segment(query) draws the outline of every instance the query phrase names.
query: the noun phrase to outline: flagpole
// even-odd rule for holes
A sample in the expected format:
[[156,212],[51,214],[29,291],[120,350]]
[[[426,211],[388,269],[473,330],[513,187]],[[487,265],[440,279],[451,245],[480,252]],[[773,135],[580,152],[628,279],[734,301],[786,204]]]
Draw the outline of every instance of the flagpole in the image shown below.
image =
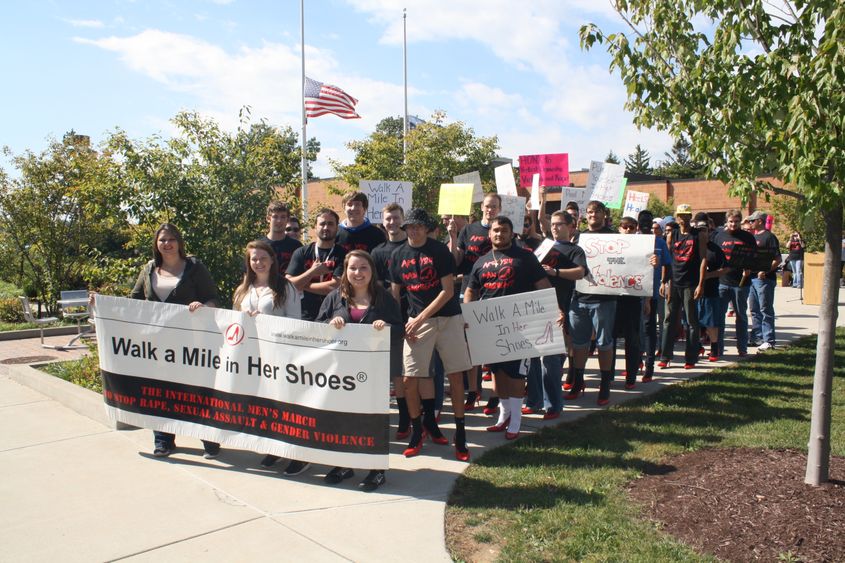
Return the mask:
[[[307,119],[304,102],[305,94],[305,83],[306,79],[305,70],[304,14],[304,0],[300,0],[300,22],[301,44],[301,97],[302,125],[301,148],[301,199],[302,215],[303,225],[308,224],[307,197],[307,171],[306,148],[307,141],[306,130]],[[306,238],[308,231],[306,230]]]
[[408,90],[407,67],[407,33],[406,28],[407,12],[406,8],[403,8],[403,37],[404,79],[404,109],[403,132],[403,162],[405,157],[407,147],[408,121]]

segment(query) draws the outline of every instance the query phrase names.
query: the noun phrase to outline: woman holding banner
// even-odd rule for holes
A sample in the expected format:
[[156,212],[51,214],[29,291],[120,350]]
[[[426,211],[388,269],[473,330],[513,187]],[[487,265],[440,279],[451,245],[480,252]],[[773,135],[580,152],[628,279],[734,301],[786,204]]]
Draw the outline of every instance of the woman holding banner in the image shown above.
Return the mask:
[[[262,240],[255,240],[247,244],[244,257],[244,274],[242,283],[235,289],[232,309],[248,313],[251,317],[262,314],[298,319],[302,318],[300,300],[296,290],[281,274],[277,261],[276,254],[268,243]],[[303,462],[293,461],[284,470],[286,475],[294,475],[304,470],[308,465]],[[280,458],[268,453],[261,462],[262,467],[271,468]]]
[[[216,306],[217,294],[216,285],[206,267],[195,257],[186,254],[184,241],[177,227],[169,223],[163,223],[155,233],[153,249],[154,258],[144,266],[130,294],[130,298],[184,305],[192,312],[204,306]],[[154,457],[168,457],[175,447],[175,434],[154,431]],[[205,459],[212,459],[219,455],[220,447],[218,443],[203,440]]]
[[[326,322],[339,330],[349,323],[372,324],[374,329],[379,331],[389,326],[391,339],[390,356],[390,376],[402,373],[402,351],[404,332],[404,324],[399,307],[392,295],[386,291],[378,281],[373,260],[367,252],[360,250],[352,250],[345,256],[343,272],[339,287],[326,297],[315,321]],[[385,470],[371,470],[358,487],[365,491],[375,490],[385,482]],[[351,468],[335,467],[325,475],[324,480],[330,484],[336,484],[355,475]]]

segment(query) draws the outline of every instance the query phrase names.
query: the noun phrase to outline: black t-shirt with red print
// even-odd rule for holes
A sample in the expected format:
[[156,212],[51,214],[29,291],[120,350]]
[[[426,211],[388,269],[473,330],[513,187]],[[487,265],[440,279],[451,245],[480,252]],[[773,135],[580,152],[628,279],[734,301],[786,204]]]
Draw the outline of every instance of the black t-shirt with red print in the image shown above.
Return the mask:
[[[312,267],[316,260],[323,262],[333,272],[320,276],[315,276],[316,279],[312,279],[312,283],[329,281],[342,278],[344,259],[347,253],[342,247],[335,245],[328,249],[318,248],[314,242],[296,250],[293,254],[286,273],[292,276],[300,275]],[[313,293],[305,290],[301,302],[301,319],[312,321],[316,319],[325,296]]]
[[[732,232],[726,229],[718,231],[713,237],[713,241],[721,248],[729,267],[733,258],[735,249],[742,249],[737,251],[737,257],[741,254],[747,256],[756,254],[756,241],[753,235],[746,231],[740,230]],[[731,267],[729,271],[721,276],[719,279],[720,284],[733,287],[737,287],[742,279],[743,269],[739,267]]]
[[468,287],[476,293],[479,299],[487,299],[517,294],[534,290],[537,282],[547,277],[544,270],[531,250],[513,245],[509,248],[501,251],[497,250],[492,250],[478,259],[469,275]]
[[675,287],[695,287],[699,284],[701,259],[699,243],[699,230],[691,227],[685,235],[679,230],[674,234],[670,250],[673,259],[672,266],[672,279]]
[[489,225],[483,225],[480,221],[466,225],[459,234],[458,239],[458,247],[464,254],[463,262],[459,266],[458,272],[462,274],[466,274],[470,273],[474,264],[478,258],[491,250],[492,246],[489,236]]
[[[559,270],[563,270],[582,267],[587,271],[587,265],[585,251],[579,246],[569,241],[563,242],[557,241],[542,260],[541,264]],[[549,279],[556,292],[559,308],[563,311],[568,311],[576,281],[550,275]]]
[[[455,264],[453,256],[445,244],[428,237],[426,241],[421,247],[413,247],[407,243],[397,248],[391,256],[390,280],[407,289],[408,299],[408,315],[415,318],[438,296],[442,289],[441,278],[455,272]],[[461,314],[460,306],[455,299],[451,299],[432,316],[447,317]]]
[[298,248],[302,247],[302,242],[287,236],[280,240],[272,240],[265,236],[261,240],[269,244],[275,253],[277,262],[279,265],[279,271],[281,275],[285,275],[289,263],[293,254]]
[[358,227],[350,229],[341,224],[338,229],[337,237],[335,242],[343,248],[347,253],[354,249],[363,250],[369,253],[377,246],[386,241],[386,237],[382,231],[376,226],[372,224],[365,224]]

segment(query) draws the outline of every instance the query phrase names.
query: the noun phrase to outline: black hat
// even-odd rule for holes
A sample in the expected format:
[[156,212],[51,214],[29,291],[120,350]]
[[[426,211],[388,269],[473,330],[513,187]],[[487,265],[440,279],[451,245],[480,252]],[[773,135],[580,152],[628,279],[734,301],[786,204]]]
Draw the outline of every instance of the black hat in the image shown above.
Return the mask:
[[434,221],[424,208],[414,208],[409,211],[404,220],[401,227],[404,231],[407,225],[424,225],[430,233],[432,231],[437,227]]

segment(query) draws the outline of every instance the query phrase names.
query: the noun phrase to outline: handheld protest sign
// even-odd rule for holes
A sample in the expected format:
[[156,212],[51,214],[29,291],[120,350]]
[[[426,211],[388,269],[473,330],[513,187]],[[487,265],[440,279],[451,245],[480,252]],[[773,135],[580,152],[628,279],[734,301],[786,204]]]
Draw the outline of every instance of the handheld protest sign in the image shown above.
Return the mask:
[[518,194],[514,178],[512,165],[508,163],[503,165],[499,166],[494,169],[497,193],[500,195],[517,196]]
[[480,173],[477,171],[467,173],[453,176],[453,182],[456,184],[465,184],[470,183],[474,186],[472,199],[472,203],[479,203],[483,201],[484,195]]
[[361,180],[359,184],[359,190],[366,195],[368,199],[367,217],[373,224],[382,224],[382,208],[391,203],[398,203],[406,214],[412,208],[412,199],[413,183],[409,182],[378,180]]
[[469,215],[471,211],[471,207],[473,196],[474,184],[441,184],[438,207],[438,214],[443,215]]

